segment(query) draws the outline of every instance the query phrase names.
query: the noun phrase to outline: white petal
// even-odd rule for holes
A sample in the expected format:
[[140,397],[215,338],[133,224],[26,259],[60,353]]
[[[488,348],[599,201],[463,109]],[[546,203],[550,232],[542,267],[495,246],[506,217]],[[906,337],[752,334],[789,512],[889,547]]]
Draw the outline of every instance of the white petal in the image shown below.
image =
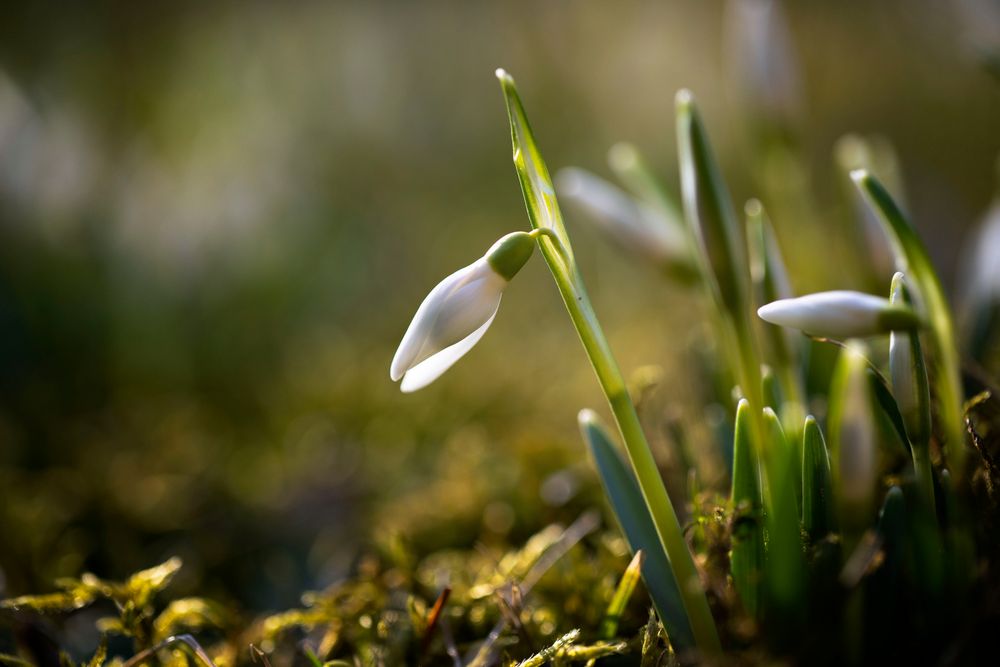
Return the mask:
[[845,338],[867,336],[879,333],[879,315],[890,305],[887,300],[876,296],[850,291],[830,291],[789,299],[782,299],[765,305],[758,309],[758,315],[770,323],[799,329],[811,334],[834,338]]
[[976,294],[986,300],[994,300],[1000,297],[1000,262],[996,261],[1000,254],[1000,201],[994,203],[991,209],[986,216],[978,235],[972,263],[975,272],[971,288]]
[[401,384],[401,391],[405,393],[413,392],[423,388],[435,380],[463,356],[480,340],[492,323],[499,308],[499,300],[492,314],[485,323],[465,338],[427,358],[406,371]]
[[460,340],[477,328],[496,311],[502,289],[507,285],[506,281],[495,272],[483,258],[445,278],[431,291],[421,304],[402,339],[391,364],[390,377],[396,382],[412,367],[440,350]]
[[728,65],[745,101],[758,110],[785,120],[795,117],[801,108],[802,91],[797,57],[794,51],[786,16],[775,0],[734,0],[728,3],[725,19],[725,24]]
[[647,256],[656,261],[668,261],[686,253],[686,240],[679,230],[656,209],[635,200],[615,185],[585,170],[577,168],[564,168],[557,174],[557,187],[561,196],[575,202],[588,211],[598,225],[615,240],[630,250]]

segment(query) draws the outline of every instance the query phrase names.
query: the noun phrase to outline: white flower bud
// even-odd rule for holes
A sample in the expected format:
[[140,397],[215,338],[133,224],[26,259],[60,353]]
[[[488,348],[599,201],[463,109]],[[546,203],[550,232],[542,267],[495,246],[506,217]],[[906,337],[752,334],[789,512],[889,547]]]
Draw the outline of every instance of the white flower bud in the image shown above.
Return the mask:
[[526,232],[515,232],[500,239],[482,258],[452,274],[439,283],[422,302],[402,339],[391,364],[390,376],[393,381],[402,380],[401,391],[408,393],[421,389],[435,380],[472,348],[483,336],[491,324],[498,310],[503,291],[531,254],[536,240]]
[[813,336],[841,339],[864,337],[882,334],[895,330],[914,330],[921,324],[918,317],[910,307],[890,303],[887,299],[854,291],[841,290],[817,293],[790,299],[781,299],[765,305],[758,309],[758,315],[764,320],[773,324],[799,329]]
[[678,224],[672,224],[662,213],[650,206],[634,199],[615,185],[585,170],[577,168],[564,168],[557,174],[556,187],[560,196],[575,203],[588,212],[601,229],[627,250],[646,257],[655,263],[689,262],[688,242]]
[[725,21],[727,60],[733,82],[738,88],[742,103],[760,115],[787,122],[798,116],[802,107],[802,90],[797,60],[783,7],[775,0],[731,0],[727,3]]

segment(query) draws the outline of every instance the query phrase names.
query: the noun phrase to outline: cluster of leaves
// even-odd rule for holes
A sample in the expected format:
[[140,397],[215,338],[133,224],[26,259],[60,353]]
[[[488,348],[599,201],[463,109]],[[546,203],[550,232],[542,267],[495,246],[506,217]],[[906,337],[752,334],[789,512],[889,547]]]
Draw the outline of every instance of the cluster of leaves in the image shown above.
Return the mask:
[[[712,398],[734,417],[729,503],[734,518],[728,562],[709,547],[701,557],[732,578],[722,597],[737,597],[737,610],[760,626],[762,642],[777,654],[825,662],[978,655],[980,649],[961,628],[979,621],[968,602],[979,569],[988,569],[989,545],[976,545],[974,524],[991,523],[996,465],[990,448],[972,426],[981,462],[969,458],[959,335],[939,277],[923,244],[897,200],[871,171],[849,165],[849,175],[876,237],[885,245],[894,273],[887,300],[859,292],[837,291],[794,299],[769,219],[760,200],[747,202],[744,221],[737,216],[692,94],[683,90],[677,94],[677,136],[684,219],[678,217],[667,188],[656,183],[632,149],[624,171],[620,153],[610,158],[632,195],[578,169],[570,173],[568,190],[628,249],[663,248],[646,255],[671,277],[674,262],[696,266],[713,335],[718,342],[719,395]],[[706,598],[713,586],[697,587],[685,546],[678,547],[676,520],[660,483],[649,474],[649,450],[585,292],[555,198],[555,192],[512,79],[500,69],[512,130],[515,164],[532,227],[551,232],[543,253],[611,407],[629,459],[627,465],[601,421],[589,409],[581,412],[580,423],[610,501],[633,551],[647,550],[651,556],[643,572],[654,603],[677,649],[686,656],[714,659],[723,649]],[[809,387],[814,371],[803,340],[758,322],[755,311],[770,322],[798,328],[815,342],[839,347],[835,368]],[[972,497],[969,482],[975,476],[986,485],[985,504]],[[973,403],[988,401],[989,391]]]

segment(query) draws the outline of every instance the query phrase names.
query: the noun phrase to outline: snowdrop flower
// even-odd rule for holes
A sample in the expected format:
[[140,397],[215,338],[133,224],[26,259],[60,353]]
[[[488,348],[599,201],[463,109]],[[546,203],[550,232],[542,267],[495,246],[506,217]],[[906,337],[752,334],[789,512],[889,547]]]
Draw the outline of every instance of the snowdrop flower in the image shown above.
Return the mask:
[[795,298],[777,300],[758,308],[758,315],[764,320],[773,324],[799,329],[814,336],[839,339],[873,336],[897,330],[911,330],[919,327],[920,321],[913,309],[901,304],[894,304],[883,298],[858,292],[842,290],[817,293]]
[[992,204],[981,220],[979,226],[965,243],[962,254],[960,282],[960,304],[961,328],[964,334],[966,347],[970,356],[991,367],[991,358],[998,351],[994,343],[1000,323],[1000,263],[996,259],[1000,254],[1000,159],[997,163],[998,188]]
[[390,376],[393,381],[401,381],[401,391],[408,393],[421,389],[435,380],[463,356],[480,340],[492,323],[498,309],[503,291],[514,276],[530,258],[534,248],[536,233],[514,232],[499,239],[482,258],[445,278],[432,290],[420,305],[399,346],[391,363]]
[[631,197],[618,187],[586,170],[572,167],[563,169],[557,174],[556,187],[559,195],[574,202],[587,211],[604,232],[629,251],[648,258],[654,263],[665,265],[690,262],[687,241],[680,225],[672,223],[656,209]]
[[798,116],[802,106],[802,88],[791,34],[783,8],[777,0],[730,0],[726,7],[725,25],[728,66],[742,101],[764,116],[787,122]]

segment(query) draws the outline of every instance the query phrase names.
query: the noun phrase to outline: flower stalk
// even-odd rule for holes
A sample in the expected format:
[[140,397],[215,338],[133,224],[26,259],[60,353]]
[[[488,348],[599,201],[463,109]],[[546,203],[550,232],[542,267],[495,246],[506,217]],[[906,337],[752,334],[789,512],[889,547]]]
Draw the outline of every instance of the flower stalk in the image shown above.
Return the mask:
[[573,259],[572,249],[562,221],[551,180],[537,147],[512,77],[503,70],[497,70],[497,76],[502,86],[512,132],[513,158],[532,228],[552,230],[537,242],[608,402],[623,440],[628,457],[676,579],[697,646],[704,654],[715,655],[721,652],[720,640],[698,573],[621,373],[589,300],[582,278]]

